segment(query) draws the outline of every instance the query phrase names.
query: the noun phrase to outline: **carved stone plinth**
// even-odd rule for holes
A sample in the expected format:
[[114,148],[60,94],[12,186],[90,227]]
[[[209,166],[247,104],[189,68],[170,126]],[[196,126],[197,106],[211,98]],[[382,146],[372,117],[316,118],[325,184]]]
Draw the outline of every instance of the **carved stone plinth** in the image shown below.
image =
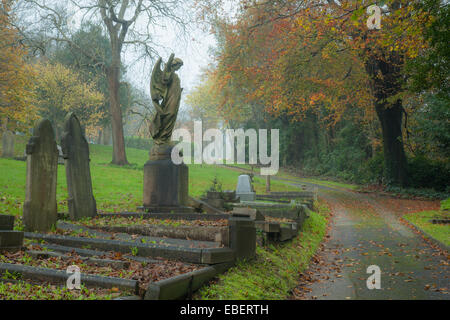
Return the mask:
[[162,148],[160,146],[158,150],[153,149],[149,160],[144,166],[144,177],[143,208],[147,211],[159,212],[182,211],[186,211],[188,204],[188,190],[189,178],[188,167],[183,163],[178,165],[173,163],[170,157],[171,147]]

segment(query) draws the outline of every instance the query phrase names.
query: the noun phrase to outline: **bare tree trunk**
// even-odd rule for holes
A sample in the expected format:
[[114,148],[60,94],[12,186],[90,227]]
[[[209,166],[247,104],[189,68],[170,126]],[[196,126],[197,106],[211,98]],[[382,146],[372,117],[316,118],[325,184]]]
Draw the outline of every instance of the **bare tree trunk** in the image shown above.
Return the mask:
[[102,129],[99,129],[98,132],[97,140],[97,144],[102,144]]
[[110,106],[111,122],[113,146],[113,154],[112,163],[118,165],[125,165],[129,164],[127,160],[125,149],[124,136],[123,131],[122,112],[120,107],[119,96],[119,88],[120,84],[119,79],[120,61],[120,57],[118,60],[113,57],[113,61],[107,71],[109,91],[110,95]]
[[266,178],[266,192],[270,192],[270,175],[267,175]]

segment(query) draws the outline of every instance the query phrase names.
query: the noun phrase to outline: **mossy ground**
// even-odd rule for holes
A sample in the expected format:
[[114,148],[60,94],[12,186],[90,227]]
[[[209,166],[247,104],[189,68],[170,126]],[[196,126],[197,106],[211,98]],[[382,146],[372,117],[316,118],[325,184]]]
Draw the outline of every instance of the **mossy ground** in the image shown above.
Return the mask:
[[41,285],[31,284],[21,281],[10,282],[6,280],[0,283],[0,300],[110,300],[125,294],[118,292],[117,288],[113,289],[89,289],[83,286],[82,285],[81,290],[69,290],[69,289],[53,285]]
[[225,273],[219,276],[217,281],[209,286],[204,287],[195,295],[195,299],[232,300],[262,300],[285,299],[290,296],[292,290],[297,284],[299,274],[306,269],[311,258],[315,253],[326,232],[328,209],[325,205],[320,205],[319,213],[312,212],[310,217],[306,220],[301,233],[293,240],[279,245],[257,246],[257,257],[251,261],[242,261]]

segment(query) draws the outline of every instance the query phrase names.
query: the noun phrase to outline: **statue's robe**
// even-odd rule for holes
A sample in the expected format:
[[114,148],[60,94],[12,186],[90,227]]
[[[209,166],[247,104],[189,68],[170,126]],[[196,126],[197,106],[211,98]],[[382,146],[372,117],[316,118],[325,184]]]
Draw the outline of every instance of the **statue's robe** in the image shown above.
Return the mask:
[[169,81],[169,85],[165,96],[161,104],[161,108],[165,114],[161,114],[157,112],[154,118],[150,127],[150,132],[155,143],[159,145],[166,144],[170,142],[172,133],[175,125],[180,104],[182,90],[179,77],[173,72],[171,75],[171,81]]

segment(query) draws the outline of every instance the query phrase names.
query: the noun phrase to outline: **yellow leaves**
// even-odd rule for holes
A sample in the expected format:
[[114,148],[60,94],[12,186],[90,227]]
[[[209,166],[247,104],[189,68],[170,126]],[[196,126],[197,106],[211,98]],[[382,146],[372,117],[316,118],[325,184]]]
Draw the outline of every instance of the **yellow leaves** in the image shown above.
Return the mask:
[[104,96],[95,88],[93,84],[82,81],[78,73],[58,63],[53,64],[49,63],[37,63],[35,67],[37,75],[35,79],[36,87],[35,91],[36,103],[41,114],[49,118],[53,121],[57,121],[61,122],[67,112],[71,111],[75,112],[85,126],[97,123],[103,115],[99,110],[104,101]]

